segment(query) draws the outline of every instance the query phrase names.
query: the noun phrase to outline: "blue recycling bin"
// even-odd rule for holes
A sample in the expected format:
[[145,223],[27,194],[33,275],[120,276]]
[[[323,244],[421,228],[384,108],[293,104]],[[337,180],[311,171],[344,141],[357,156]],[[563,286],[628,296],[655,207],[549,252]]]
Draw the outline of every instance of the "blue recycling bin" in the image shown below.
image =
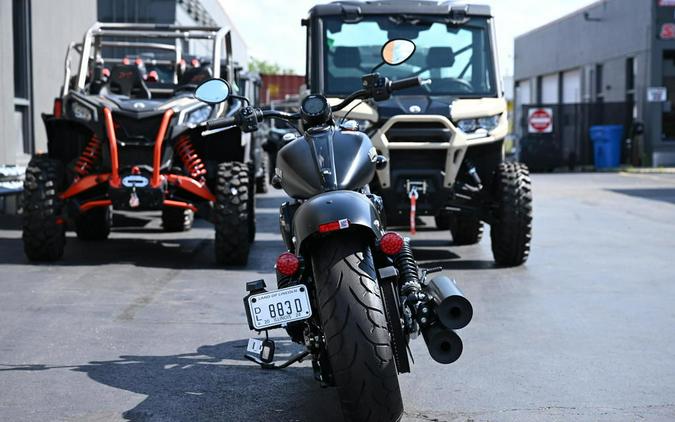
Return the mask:
[[596,169],[616,168],[620,166],[621,151],[621,147],[624,131],[623,125],[600,125],[590,127],[590,136],[593,143],[594,155],[594,161]]

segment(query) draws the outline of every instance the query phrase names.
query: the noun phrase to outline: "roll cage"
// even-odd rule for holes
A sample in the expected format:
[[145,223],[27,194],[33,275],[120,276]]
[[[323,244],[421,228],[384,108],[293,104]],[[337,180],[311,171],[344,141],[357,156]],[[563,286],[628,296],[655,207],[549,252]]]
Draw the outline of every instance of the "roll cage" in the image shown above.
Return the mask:
[[[142,48],[150,50],[158,50],[171,51],[175,53],[175,62],[164,60],[156,60],[157,64],[174,64],[178,66],[183,56],[182,40],[203,40],[212,41],[211,56],[211,65],[214,78],[222,77],[232,84],[235,79],[235,67],[232,56],[232,45],[230,29],[225,27],[182,26],[158,24],[133,23],[106,23],[96,22],[87,30],[81,43],[72,42],[68,46],[64,63],[65,68],[63,85],[61,94],[65,96],[71,86],[71,69],[73,52],[78,53],[80,57],[74,89],[80,92],[84,92],[89,73],[96,61],[103,58],[102,52],[103,48],[108,47]],[[170,44],[157,42],[137,41],[140,39],[172,39],[176,42]],[[221,69],[221,61],[225,58],[225,73]],[[111,63],[120,62],[121,59],[105,59]]]

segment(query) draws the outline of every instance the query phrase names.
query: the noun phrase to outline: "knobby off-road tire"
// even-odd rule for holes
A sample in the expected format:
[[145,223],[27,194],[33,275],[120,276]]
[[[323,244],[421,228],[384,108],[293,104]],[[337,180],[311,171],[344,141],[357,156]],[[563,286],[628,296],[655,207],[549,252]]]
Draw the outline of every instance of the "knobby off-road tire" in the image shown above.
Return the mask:
[[63,184],[64,170],[62,163],[45,155],[37,155],[31,159],[26,170],[22,199],[23,203],[23,241],[25,253],[30,260],[37,261],[53,261],[59,259],[63,256],[65,244],[65,225],[61,215],[62,211],[62,202],[58,196]]
[[[252,180],[249,188],[249,192],[247,209],[249,210],[247,223],[249,227],[248,229],[249,237],[249,243],[253,243],[255,241],[256,231],[256,216],[255,212],[256,206],[256,194],[255,196],[256,189],[256,185]],[[251,170],[248,171],[251,172]]]
[[483,232],[483,225],[479,218],[469,215],[452,215],[450,222],[450,231],[455,245],[470,245],[479,243],[482,238]]
[[450,229],[450,223],[452,216],[448,213],[442,213],[434,217],[436,228],[439,230],[446,230]]
[[500,266],[517,266],[523,264],[529,256],[532,233],[532,194],[529,170],[525,164],[506,162],[500,164],[496,176],[496,197],[498,204],[496,216],[496,222],[492,224],[490,232],[494,259]]
[[164,231],[171,232],[179,232],[191,230],[194,219],[194,214],[192,210],[175,207],[164,207],[162,210],[162,226]]
[[372,256],[367,242],[357,234],[347,232],[328,237],[312,256],[319,304],[319,311],[325,336],[327,353],[334,376],[345,419],[352,421],[395,421],[400,418],[403,408],[394,357],[382,299],[376,276]]
[[112,224],[112,212],[111,207],[97,207],[77,216],[75,220],[75,227],[78,239],[86,241],[98,241],[106,239],[109,236]]
[[250,192],[249,191],[249,172],[246,164],[237,162],[228,162],[218,164],[216,190],[216,201],[214,207],[215,241],[215,256],[216,262],[222,265],[245,265],[248,259],[250,247],[249,218],[249,213],[254,211],[248,209]]

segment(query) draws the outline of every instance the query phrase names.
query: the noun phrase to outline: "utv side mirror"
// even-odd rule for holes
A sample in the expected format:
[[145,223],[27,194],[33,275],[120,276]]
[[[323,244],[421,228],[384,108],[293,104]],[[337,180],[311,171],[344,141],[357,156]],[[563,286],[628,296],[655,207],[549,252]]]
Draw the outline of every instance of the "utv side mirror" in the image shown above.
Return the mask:
[[201,101],[210,104],[217,104],[227,100],[231,92],[231,88],[228,82],[222,79],[215,78],[206,81],[200,84],[195,91],[195,97]]
[[396,66],[406,62],[414,53],[416,49],[416,45],[413,41],[406,39],[393,39],[384,44],[381,51],[381,55],[383,62],[389,65]]

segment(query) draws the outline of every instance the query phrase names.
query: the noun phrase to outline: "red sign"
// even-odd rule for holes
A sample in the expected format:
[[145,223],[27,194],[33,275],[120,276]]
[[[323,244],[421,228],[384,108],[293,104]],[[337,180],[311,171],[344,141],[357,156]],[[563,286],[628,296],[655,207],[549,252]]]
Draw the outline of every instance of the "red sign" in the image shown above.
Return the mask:
[[553,114],[551,108],[539,108],[537,109],[530,109],[528,113],[528,125],[530,133],[551,133],[553,129]]
[[675,39],[675,23],[666,23],[661,26],[661,28],[659,36],[660,39],[668,40]]

